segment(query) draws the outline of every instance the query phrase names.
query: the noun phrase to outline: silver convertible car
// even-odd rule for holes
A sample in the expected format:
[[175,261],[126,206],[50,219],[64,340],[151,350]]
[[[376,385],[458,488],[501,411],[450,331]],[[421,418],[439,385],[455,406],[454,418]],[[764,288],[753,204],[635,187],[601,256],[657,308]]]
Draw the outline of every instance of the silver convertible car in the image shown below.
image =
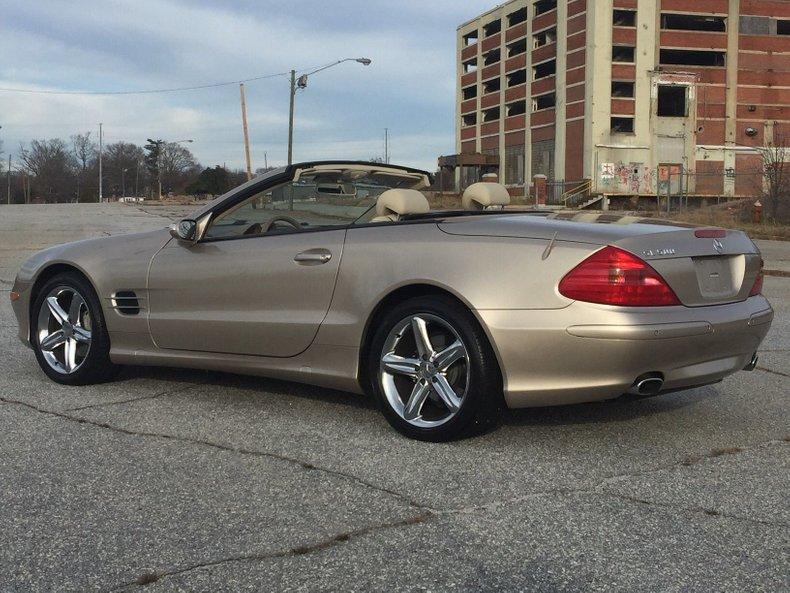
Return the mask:
[[469,435],[493,424],[503,407],[545,406],[612,399],[628,393],[638,397],[713,383],[739,370],[755,368],[756,352],[774,316],[762,290],[762,262],[758,249],[744,233],[599,213],[560,213],[511,210],[507,188],[494,183],[476,183],[464,191],[461,210],[432,211],[422,192],[431,183],[428,173],[404,167],[358,162],[310,162],[269,172],[222,196],[167,230],[89,240],[48,248],[23,264],[11,293],[22,341],[31,346],[42,369],[55,382],[77,385],[109,380],[119,365],[167,365],[261,375],[374,395],[389,423],[412,438],[439,441]]

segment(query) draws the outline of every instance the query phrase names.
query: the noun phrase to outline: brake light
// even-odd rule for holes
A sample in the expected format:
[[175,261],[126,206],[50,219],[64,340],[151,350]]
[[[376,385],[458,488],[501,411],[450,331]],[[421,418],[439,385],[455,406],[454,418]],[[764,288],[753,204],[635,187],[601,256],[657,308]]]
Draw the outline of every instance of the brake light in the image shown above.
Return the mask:
[[760,295],[762,291],[763,285],[764,275],[763,270],[764,262],[761,257],[760,262],[760,267],[756,278],[753,286],[749,294],[750,297]]
[[656,270],[644,261],[631,253],[612,246],[607,246],[592,255],[578,265],[563,278],[558,287],[560,293],[570,299],[594,303],[623,306],[669,306],[681,304],[674,292]]
[[726,231],[722,229],[699,229],[694,232],[696,238],[726,238]]

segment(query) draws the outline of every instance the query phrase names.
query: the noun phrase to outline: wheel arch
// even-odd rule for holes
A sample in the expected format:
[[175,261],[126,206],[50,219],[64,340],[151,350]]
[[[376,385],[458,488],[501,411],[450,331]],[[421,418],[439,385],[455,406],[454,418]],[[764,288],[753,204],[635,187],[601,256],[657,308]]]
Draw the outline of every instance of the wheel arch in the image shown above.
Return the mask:
[[486,326],[469,303],[448,288],[425,282],[419,282],[400,286],[392,290],[381,298],[369,315],[364,327],[360,344],[358,366],[358,380],[362,388],[367,392],[370,385],[370,379],[368,371],[369,355],[369,349],[379,323],[390,308],[408,299],[425,296],[438,295],[447,297],[455,301],[469,311],[485,335],[488,344],[495,356],[501,384],[503,380],[503,368],[499,353]]

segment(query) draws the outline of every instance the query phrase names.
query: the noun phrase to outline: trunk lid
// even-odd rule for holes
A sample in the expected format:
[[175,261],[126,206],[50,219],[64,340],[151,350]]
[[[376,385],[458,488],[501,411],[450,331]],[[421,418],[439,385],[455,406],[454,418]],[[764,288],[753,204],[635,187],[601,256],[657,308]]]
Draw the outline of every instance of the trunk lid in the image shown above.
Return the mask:
[[724,236],[716,238],[695,236],[696,226],[674,222],[604,213],[583,212],[579,213],[521,213],[448,218],[439,223],[440,230],[449,234],[479,236],[518,237],[616,246],[632,253],[649,263],[667,282],[684,305],[693,307],[737,302],[747,299],[761,268],[761,257],[754,243],[741,231],[723,231]]

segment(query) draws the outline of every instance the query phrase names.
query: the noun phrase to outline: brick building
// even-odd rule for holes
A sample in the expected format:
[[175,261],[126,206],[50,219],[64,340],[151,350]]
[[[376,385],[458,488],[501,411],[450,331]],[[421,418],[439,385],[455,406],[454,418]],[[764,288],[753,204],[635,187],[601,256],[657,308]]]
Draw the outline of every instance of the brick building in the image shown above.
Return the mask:
[[[651,195],[676,185],[689,194],[726,195],[755,195],[761,184],[761,150],[784,135],[790,137],[790,0],[512,0],[460,26],[457,32],[457,107],[456,138],[458,157],[479,153],[499,163],[500,178],[518,195],[537,173],[553,181],[590,182],[592,193]],[[480,169],[460,168],[460,183],[469,183]]]

